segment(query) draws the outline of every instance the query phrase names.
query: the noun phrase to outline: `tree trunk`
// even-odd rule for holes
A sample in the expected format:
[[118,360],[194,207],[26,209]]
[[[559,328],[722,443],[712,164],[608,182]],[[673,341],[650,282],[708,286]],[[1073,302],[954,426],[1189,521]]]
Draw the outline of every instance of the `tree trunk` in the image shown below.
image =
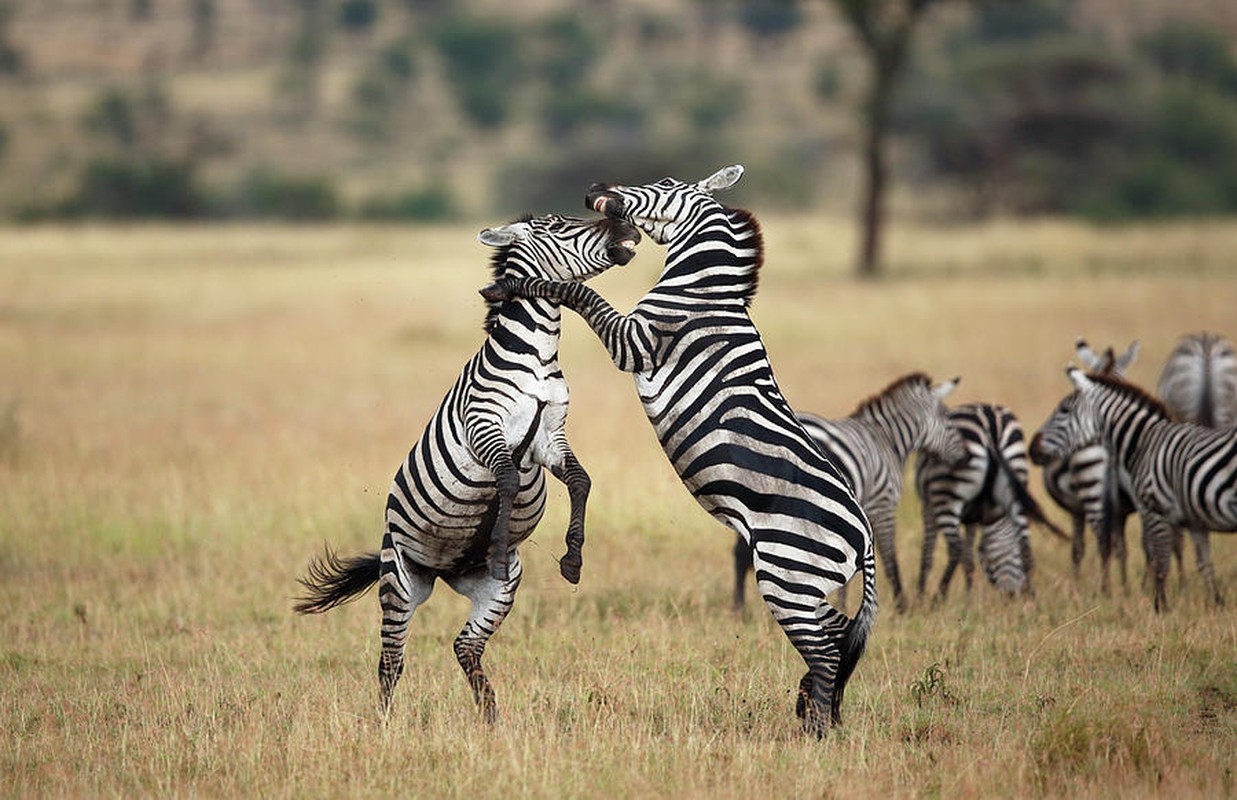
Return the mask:
[[881,250],[885,211],[885,191],[887,179],[887,168],[885,158],[885,142],[888,130],[888,107],[891,95],[892,79],[887,63],[878,63],[879,59],[874,57],[872,83],[865,115],[864,150],[860,217],[861,233],[856,272],[858,277],[868,279],[877,277],[881,271]]

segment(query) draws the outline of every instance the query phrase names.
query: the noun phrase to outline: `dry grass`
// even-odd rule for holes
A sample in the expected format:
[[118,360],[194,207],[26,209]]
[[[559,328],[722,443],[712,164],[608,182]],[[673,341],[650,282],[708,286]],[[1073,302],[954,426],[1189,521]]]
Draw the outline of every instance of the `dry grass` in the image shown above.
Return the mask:
[[[845,725],[823,743],[802,739],[791,712],[800,666],[762,608],[739,620],[728,612],[730,535],[696,508],[666,466],[626,376],[617,373],[578,320],[567,322],[563,364],[573,389],[572,442],[595,480],[583,585],[572,589],[556,575],[567,499],[557,488],[539,534],[524,548],[526,584],[487,658],[504,717],[492,731],[478,723],[449,647],[467,606],[444,588],[418,614],[390,725],[376,721],[377,614],[373,597],[319,619],[289,614],[295,578],[324,539],[346,550],[375,547],[389,477],[479,338],[486,253],[469,229],[86,228],[0,231],[0,784],[13,796],[160,795],[559,797],[1232,796],[1237,708],[1237,616],[1207,607],[1197,580],[1172,588],[1173,612],[1157,619],[1142,592],[1099,597],[1093,560],[1075,581],[1061,543],[1038,538],[1037,601],[1006,603],[982,585],[968,598],[957,589],[941,609],[896,616],[887,605],[848,695]],[[1233,224],[1099,231],[1058,224],[899,232],[890,249],[897,279],[862,286],[844,278],[852,240],[845,224],[778,218],[766,222],[769,256],[755,310],[785,393],[797,407],[839,416],[901,372],[965,376],[956,400],[1000,400],[1035,428],[1067,387],[1061,370],[1079,333],[1098,343],[1144,342],[1132,379],[1148,384],[1179,333],[1207,327],[1236,335],[1237,267]],[[595,282],[619,307],[630,305],[656,274],[658,251],[647,243],[639,260]],[[916,573],[918,510],[909,502],[902,511],[902,572]],[[1217,537],[1215,559],[1231,600],[1237,602],[1237,554],[1230,537]]]

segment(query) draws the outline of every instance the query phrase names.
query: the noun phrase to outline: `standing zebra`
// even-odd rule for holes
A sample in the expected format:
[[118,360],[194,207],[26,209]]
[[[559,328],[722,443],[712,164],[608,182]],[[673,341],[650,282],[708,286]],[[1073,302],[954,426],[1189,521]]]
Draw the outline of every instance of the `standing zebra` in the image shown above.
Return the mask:
[[[1165,584],[1169,566],[1174,526],[1207,531],[1237,531],[1237,428],[1215,429],[1172,421],[1165,406],[1135,386],[1105,377],[1089,377],[1073,366],[1066,371],[1076,390],[1058,404],[1034,439],[1031,451],[1036,458],[1058,458],[1085,442],[1100,438],[1117,468],[1117,476],[1136,503],[1151,556],[1156,611],[1167,610]],[[1197,553],[1200,568],[1216,598],[1215,581],[1206,538]]]
[[[1225,428],[1237,425],[1237,354],[1232,343],[1219,335],[1203,332],[1182,337],[1164,365],[1157,386],[1157,392],[1175,421],[1193,423],[1206,427]],[[1203,571],[1203,551],[1209,552],[1208,530],[1190,529],[1199,571]],[[1181,530],[1174,530],[1173,552],[1182,566]],[[1224,602],[1216,584],[1212,582],[1210,587],[1216,604]]]
[[[796,710],[808,732],[820,737],[838,720],[845,686],[864,650],[876,613],[875,559],[870,528],[863,511],[838,469],[820,452],[778,389],[763,343],[748,313],[764,254],[760,227],[751,212],[723,207],[711,193],[734,185],[743,173],[736,164],[692,185],[669,177],[653,184],[632,187],[595,184],[587,193],[586,204],[608,215],[629,220],[667,248],[666,265],[657,283],[627,316],[617,313],[598,293],[580,285],[528,280],[506,281],[482,290],[491,298],[513,291],[526,296],[553,297],[582,315],[605,345],[618,369],[634,373],[638,393],[664,451],[686,486],[705,510],[740,535],[752,547],[757,587],[779,625],[806,663],[807,671],[800,682]],[[862,571],[863,598],[853,620],[828,603],[826,596]]]
[[1215,334],[1204,332],[1183,337],[1167,360],[1158,381],[1157,393],[1176,421],[1193,423],[1206,427],[1223,428],[1237,425],[1237,352],[1231,342]]
[[[1109,591],[1109,559],[1116,554],[1122,586],[1127,586],[1127,553],[1125,543],[1125,526],[1127,518],[1134,510],[1132,500],[1121,491],[1116,480],[1109,475],[1109,463],[1104,446],[1097,441],[1082,446],[1062,459],[1055,459],[1041,466],[1044,485],[1049,496],[1070,515],[1072,524],[1071,556],[1075,577],[1080,574],[1082,560],[1085,554],[1085,535],[1087,524],[1092,528],[1101,562],[1101,590],[1106,596]],[[1095,351],[1080,337],[1075,344],[1076,353],[1091,374],[1122,378],[1138,354],[1139,344],[1136,340],[1118,357],[1110,346],[1101,353]],[[1105,501],[1110,505],[1105,515]]]
[[[1014,414],[1003,406],[972,402],[949,411],[950,424],[959,432],[968,454],[962,462],[951,465],[930,454],[922,454],[916,466],[916,485],[921,501],[924,524],[924,539],[917,594],[922,598],[931,568],[938,533],[944,535],[949,559],[938,588],[937,601],[944,599],[956,567],[962,565],[967,591],[972,588],[974,565],[972,557],[976,526],[980,526],[980,561],[991,584],[1011,595],[1030,590],[1030,578],[1034,564],[1029,542],[1028,517],[1062,537],[1066,535],[1049,522],[1027,488],[1027,456],[1023,429]],[[961,525],[967,525],[965,542],[960,531]]]
[[[498,717],[494,694],[481,665],[484,648],[509,611],[523,571],[516,547],[532,533],[544,510],[546,489],[542,466],[567,485],[571,509],[561,573],[571,584],[579,581],[589,479],[569,447],[564,430],[569,394],[557,360],[562,313],[554,301],[526,299],[490,306],[484,325],[489,337],[468,363],[394,477],[386,507],[382,550],[340,560],[330,550],[312,563],[302,583],[308,592],[294,607],[298,613],[320,613],[353,599],[374,583],[379,583],[382,650],[378,667],[381,706],[385,714],[402,670],[404,645],[413,611],[428,598],[438,577],[473,602],[469,618],[453,645],[486,722]],[[641,234],[627,222],[607,219],[592,221],[542,215],[480,232],[480,241],[497,249],[492,260],[493,276],[520,275],[580,281],[631,259]]]
[[[851,416],[831,421],[805,412],[797,414],[808,433],[831,461],[842,470],[871,524],[880,561],[893,588],[895,602],[899,611],[905,611],[907,606],[896,559],[895,538],[896,511],[901,495],[905,462],[914,449],[932,453],[952,464],[967,456],[961,438],[949,424],[948,411],[941,401],[958,385],[959,377],[934,386],[924,373],[911,373],[893,382],[879,394],[862,402]],[[744,605],[745,578],[752,565],[752,550],[742,536],[736,536],[734,607],[740,610]]]

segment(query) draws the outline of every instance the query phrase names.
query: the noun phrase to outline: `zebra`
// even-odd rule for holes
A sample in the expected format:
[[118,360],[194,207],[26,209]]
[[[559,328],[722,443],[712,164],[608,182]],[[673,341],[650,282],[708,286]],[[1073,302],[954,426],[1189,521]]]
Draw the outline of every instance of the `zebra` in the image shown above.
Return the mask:
[[[473,603],[469,617],[453,646],[484,720],[491,723],[498,717],[495,696],[481,665],[484,648],[510,610],[523,572],[517,546],[530,535],[543,514],[546,492],[543,466],[567,486],[570,506],[566,554],[559,563],[562,577],[573,584],[580,580],[585,508],[592,482],[570,448],[564,431],[569,393],[557,360],[562,311],[552,300],[523,299],[489,306],[485,320],[486,340],[466,365],[394,477],[385,509],[385,528],[380,550],[344,559],[330,550],[312,562],[301,582],[306,591],[293,608],[299,613],[320,613],[352,600],[377,582],[382,615],[379,696],[383,716],[389,713],[393,691],[403,669],[403,650],[413,611],[428,598],[438,577]],[[604,219],[592,221],[546,214],[481,231],[479,241],[495,249],[491,264],[494,275],[533,275],[577,282],[632,259],[640,231],[622,220]]]
[[[952,463],[966,456],[961,438],[949,424],[948,411],[941,401],[960,383],[957,377],[934,386],[926,374],[919,372],[902,376],[876,395],[862,402],[851,415],[843,419],[831,420],[807,413],[798,413],[799,420],[828,458],[840,467],[872,525],[878,557],[893,588],[895,605],[903,613],[907,606],[900,579],[895,550],[895,518],[901,494],[906,460],[913,449],[931,452]],[[752,567],[752,549],[741,536],[737,536],[734,548],[735,570],[734,609],[743,609],[746,574]]]
[[1237,425],[1237,352],[1231,342],[1215,334],[1204,332],[1182,337],[1164,365],[1157,384],[1157,393],[1174,419],[1180,422],[1190,422],[1206,427],[1223,428]]
[[[1106,446],[1122,485],[1135,501],[1150,552],[1154,586],[1154,606],[1157,613],[1167,610],[1166,581],[1170,560],[1174,527],[1211,531],[1237,531],[1237,428],[1217,429],[1173,421],[1166,406],[1136,386],[1103,376],[1089,376],[1072,366],[1066,373],[1076,389],[1057,405],[1031,443],[1035,458],[1057,458],[1084,442],[1097,438]],[[1222,601],[1216,588],[1208,541],[1203,539],[1197,553],[1199,567],[1216,602]]]
[[[1132,500],[1121,491],[1115,480],[1109,478],[1107,452],[1100,442],[1093,442],[1079,448],[1063,459],[1056,459],[1041,465],[1043,484],[1049,496],[1070,515],[1072,526],[1071,559],[1075,577],[1080,576],[1082,560],[1085,554],[1086,526],[1090,526],[1094,534],[1101,563],[1101,590],[1106,596],[1109,592],[1109,560],[1115,554],[1123,588],[1127,585],[1127,553],[1125,539],[1126,520],[1134,509]],[[1081,336],[1075,343],[1075,352],[1090,373],[1122,378],[1138,354],[1140,343],[1134,340],[1120,356],[1111,347],[1096,353]],[[1106,492],[1110,493],[1107,498],[1108,511],[1105,515]]]
[[[748,312],[764,256],[760,226],[751,212],[722,206],[711,194],[736,184],[744,169],[734,164],[695,184],[671,178],[640,186],[592,185],[585,196],[588,208],[633,222],[655,241],[667,246],[666,263],[658,281],[627,316],[620,314],[594,291],[579,285],[521,279],[501,282],[481,290],[489,298],[511,294],[554,298],[581,314],[605,346],[618,369],[634,373],[638,394],[667,457],[690,492],[707,511],[752,546],[756,580],[762,598],[808,668],[798,687],[796,710],[806,733],[820,738],[839,721],[845,687],[866,646],[876,613],[875,556],[869,522],[839,469],[821,453],[780,392],[762,342]],[[853,620],[830,605],[826,596],[862,571],[863,597]]]
[[[1237,425],[1237,355],[1232,342],[1216,334],[1201,332],[1182,337],[1166,361],[1157,384],[1157,394],[1163,401],[1173,419],[1180,422],[1190,422],[1206,427],[1225,428]],[[1192,529],[1190,533],[1200,570],[1202,566],[1200,552],[1209,550],[1209,531]],[[1181,530],[1174,530],[1173,551],[1180,567],[1182,562]],[[1222,603],[1222,598],[1213,583],[1213,597],[1217,603]]]
[[[960,463],[952,465],[926,452],[917,461],[915,477],[924,523],[924,537],[917,593],[922,599],[932,566],[937,535],[944,534],[949,559],[939,584],[935,602],[943,601],[956,568],[961,564],[968,593],[973,585],[975,526],[980,526],[980,561],[990,582],[1010,596],[1029,591],[1034,562],[1030,546],[1028,520],[1036,521],[1064,539],[1066,535],[1050,522],[1027,489],[1026,445],[1022,427],[1014,413],[1004,406],[985,403],[968,403],[950,410],[949,421],[961,436],[969,456]],[[963,524],[967,527],[965,542],[959,530]]]

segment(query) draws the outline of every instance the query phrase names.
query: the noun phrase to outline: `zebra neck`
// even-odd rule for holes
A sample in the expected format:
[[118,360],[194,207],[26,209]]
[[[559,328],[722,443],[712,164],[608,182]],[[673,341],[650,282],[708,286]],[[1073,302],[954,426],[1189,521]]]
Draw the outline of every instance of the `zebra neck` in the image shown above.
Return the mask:
[[745,307],[749,306],[757,288],[759,271],[763,261],[763,239],[759,224],[749,211],[718,206],[703,215],[695,225],[682,231],[669,243],[666,266],[658,283],[657,291],[712,304],[740,304]]
[[863,423],[864,427],[879,441],[885,443],[901,465],[905,463],[915,442],[920,437],[920,432],[905,415],[899,413],[896,407],[885,399],[878,397],[856,412],[853,418]]
[[1133,473],[1150,448],[1150,443],[1169,421],[1159,410],[1127,398],[1113,396],[1113,403],[1101,404],[1101,436],[1120,465],[1128,472]]

